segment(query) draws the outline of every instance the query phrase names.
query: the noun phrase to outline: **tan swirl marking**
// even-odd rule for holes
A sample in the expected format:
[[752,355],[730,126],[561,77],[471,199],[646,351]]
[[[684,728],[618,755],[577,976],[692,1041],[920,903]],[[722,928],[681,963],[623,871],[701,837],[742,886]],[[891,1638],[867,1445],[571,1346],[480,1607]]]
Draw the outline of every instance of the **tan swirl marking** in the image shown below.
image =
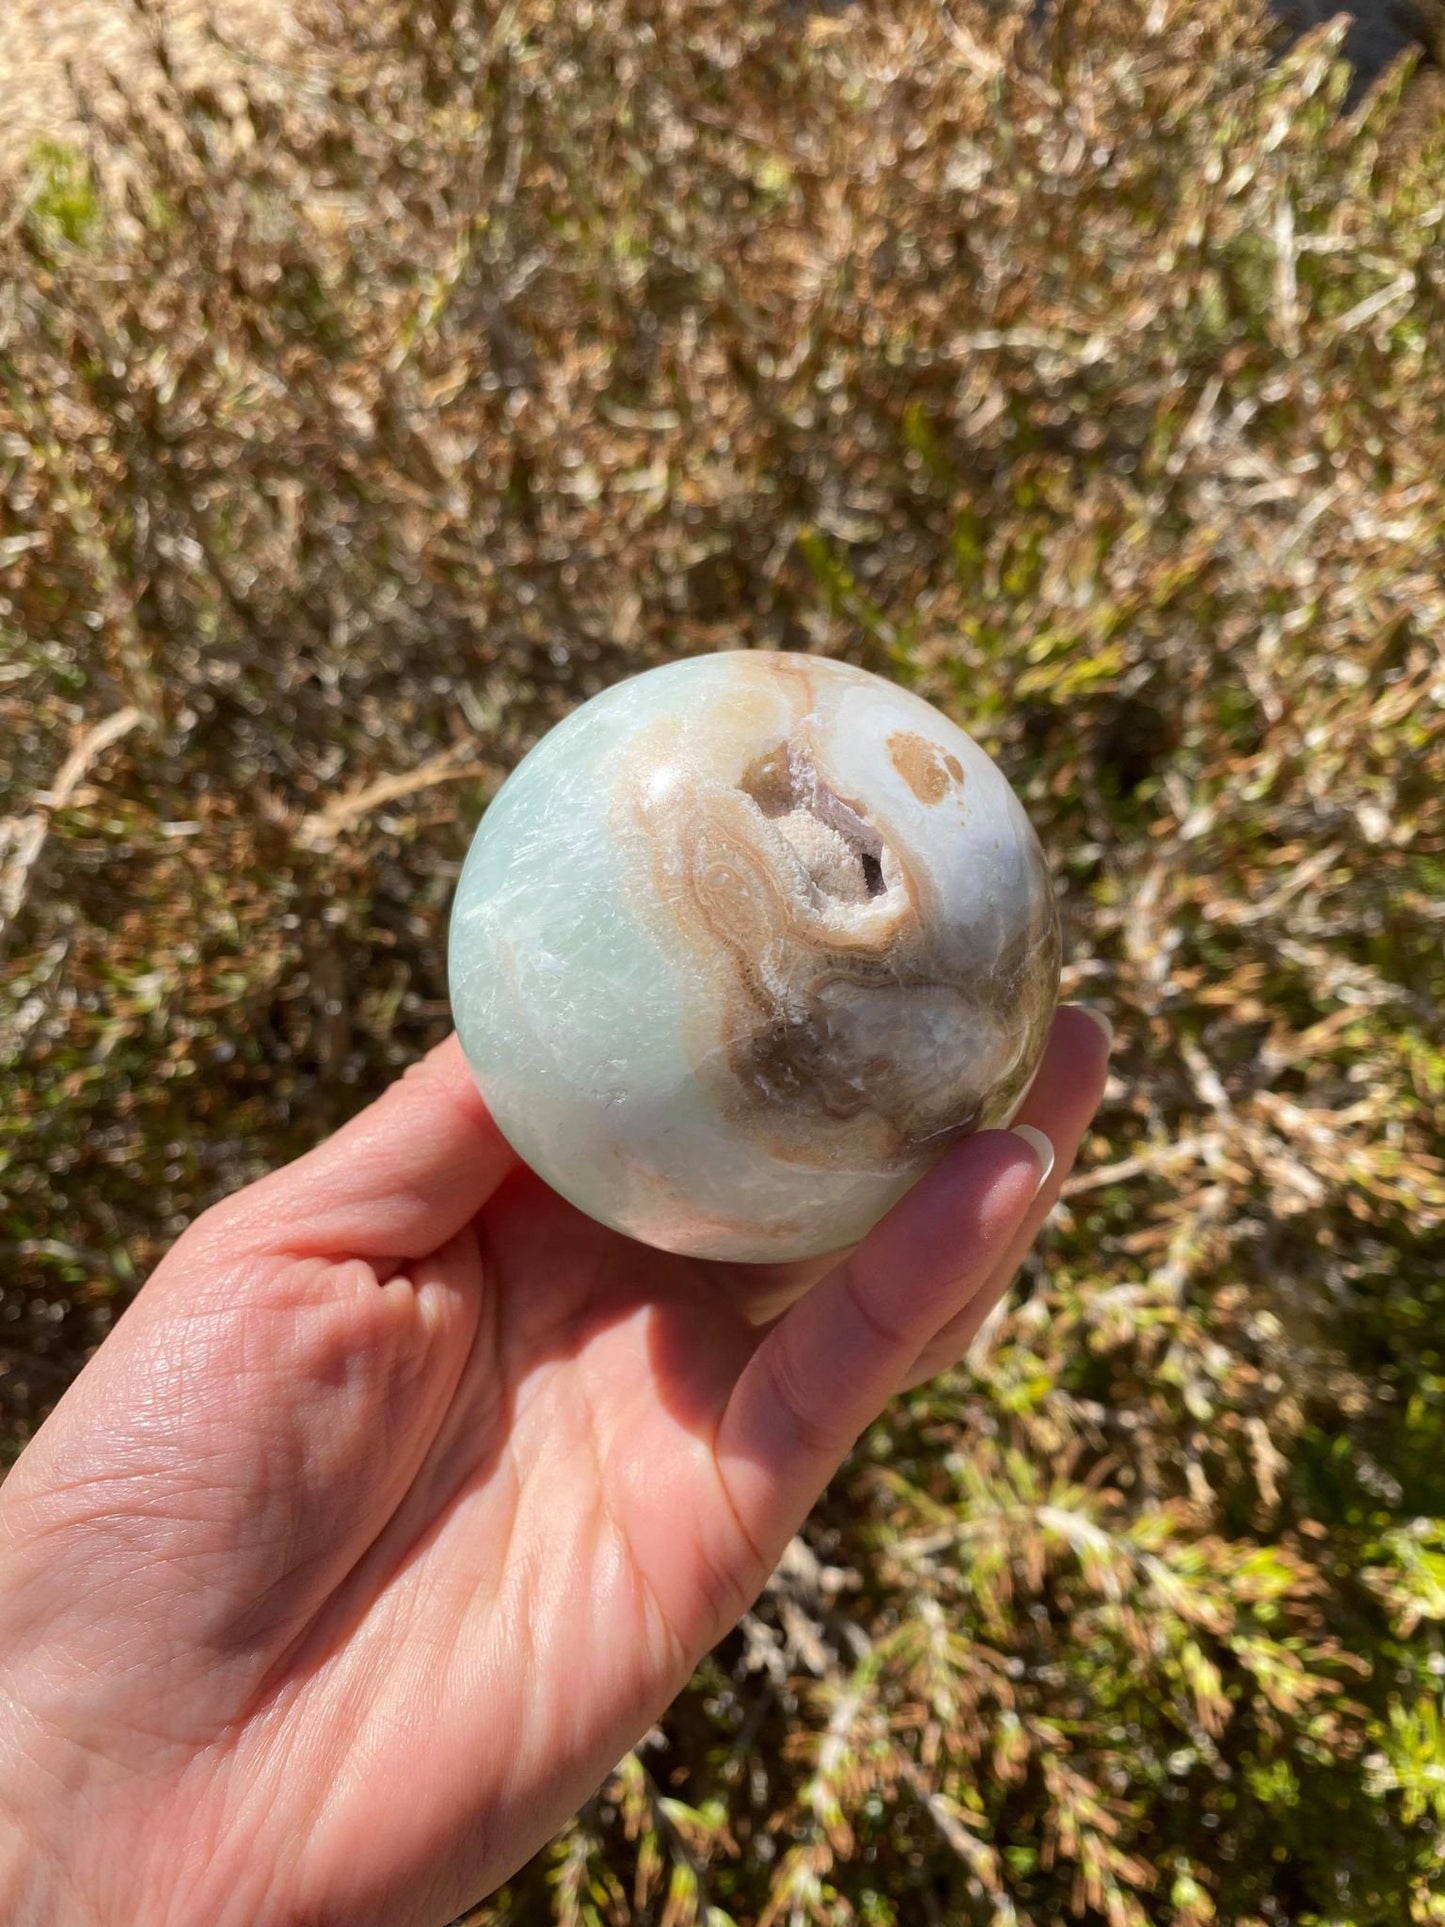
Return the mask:
[[889,736],[887,743],[890,759],[898,773],[920,802],[930,806],[939,803],[952,787],[962,785],[965,772],[958,758],[913,732],[897,731]]
[[[978,1120],[978,1094],[912,1058],[897,1043],[915,1029],[911,1006],[951,1006],[950,1028],[961,1032],[966,1010],[961,990],[931,969],[915,907],[901,886],[851,922],[837,916],[830,903],[809,901],[807,874],[776,829],[743,793],[713,788],[693,795],[685,809],[645,810],[647,844],[661,855],[667,907],[694,971],[701,967],[710,981],[698,1004],[707,1014],[694,1042],[694,1066],[712,1087],[720,1107],[778,1158],[813,1165],[884,1169],[906,1162],[942,1132],[963,1133]],[[886,1003],[890,1022],[877,1022]]]
[[[857,803],[830,787],[814,728],[826,728],[827,688],[814,689],[808,663],[745,657],[745,693],[736,709],[727,697],[688,719],[688,769],[662,792],[648,786],[647,773],[678,760],[677,725],[659,723],[629,744],[616,795],[616,829],[639,854],[634,906],[697,982],[691,1049],[694,1069],[725,1116],[775,1158],[816,1168],[884,1170],[919,1164],[968,1131],[1001,1116],[1022,1088],[1041,1021],[1046,1023],[1058,953],[1056,918],[1045,872],[1033,925],[988,972],[977,954],[939,956],[929,933],[943,927],[929,892],[900,849],[885,849]],[[964,774],[956,759],[915,736],[921,751],[908,766],[956,782]],[[715,775],[736,768],[736,788]]]

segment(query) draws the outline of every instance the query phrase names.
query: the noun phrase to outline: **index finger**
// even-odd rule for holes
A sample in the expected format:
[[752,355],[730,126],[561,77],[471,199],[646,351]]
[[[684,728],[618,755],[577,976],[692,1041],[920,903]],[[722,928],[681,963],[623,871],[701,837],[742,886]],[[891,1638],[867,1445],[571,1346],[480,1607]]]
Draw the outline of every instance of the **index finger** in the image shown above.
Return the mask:
[[415,1260],[452,1238],[486,1203],[517,1159],[493,1121],[466,1062],[454,1033],[406,1071],[387,1091],[321,1144],[217,1206],[193,1229],[255,1251],[306,1257],[342,1255],[377,1261]]

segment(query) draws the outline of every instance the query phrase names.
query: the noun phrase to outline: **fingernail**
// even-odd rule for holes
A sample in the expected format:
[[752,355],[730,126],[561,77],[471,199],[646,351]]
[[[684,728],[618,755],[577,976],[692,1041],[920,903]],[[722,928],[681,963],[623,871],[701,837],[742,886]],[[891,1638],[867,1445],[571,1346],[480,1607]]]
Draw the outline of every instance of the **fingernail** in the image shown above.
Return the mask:
[[1052,1171],[1055,1160],[1055,1151],[1052,1143],[1045,1133],[1035,1127],[1027,1125],[1016,1125],[1011,1127],[1012,1133],[1025,1141],[1033,1151],[1039,1163],[1040,1171],[1035,1190],[1041,1189]]
[[1103,1011],[1094,1006],[1083,1003],[1076,1003],[1070,1006],[1094,1024],[1104,1037],[1106,1043],[1111,1049],[1115,1033],[1111,1021]]

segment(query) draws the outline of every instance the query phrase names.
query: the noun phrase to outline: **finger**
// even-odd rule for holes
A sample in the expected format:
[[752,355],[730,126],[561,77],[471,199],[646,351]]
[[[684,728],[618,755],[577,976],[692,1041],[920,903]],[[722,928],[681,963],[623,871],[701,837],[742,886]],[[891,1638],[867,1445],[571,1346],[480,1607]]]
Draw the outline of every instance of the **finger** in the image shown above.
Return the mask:
[[927,1344],[906,1381],[911,1389],[962,1358],[992,1310],[1007,1291],[1019,1267],[1052,1210],[1075,1163],[1078,1150],[1102,1096],[1107,1077],[1112,1031],[1102,1014],[1082,1006],[1065,1006],[1057,1014],[1041,1066],[1014,1124],[1043,1131],[1055,1150],[1052,1168],[981,1291]]
[[763,1551],[780,1551],[855,1440],[897,1390],[936,1331],[954,1319],[991,1274],[1027,1210],[1042,1172],[1037,1150],[1019,1134],[989,1131],[965,1140],[906,1196],[857,1249],[766,1331],[737,1379],[716,1438],[717,1461],[744,1529]]
[[825,1255],[793,1261],[771,1262],[715,1261],[706,1268],[718,1287],[723,1301],[755,1327],[765,1326],[842,1262],[852,1247],[834,1250]]
[[517,1157],[496,1128],[454,1034],[412,1066],[384,1094],[318,1147],[216,1207],[192,1228],[191,1243],[217,1236],[231,1249],[284,1252],[298,1256],[354,1255],[378,1262],[411,1260],[433,1250],[453,1236],[480,1210],[515,1163]]

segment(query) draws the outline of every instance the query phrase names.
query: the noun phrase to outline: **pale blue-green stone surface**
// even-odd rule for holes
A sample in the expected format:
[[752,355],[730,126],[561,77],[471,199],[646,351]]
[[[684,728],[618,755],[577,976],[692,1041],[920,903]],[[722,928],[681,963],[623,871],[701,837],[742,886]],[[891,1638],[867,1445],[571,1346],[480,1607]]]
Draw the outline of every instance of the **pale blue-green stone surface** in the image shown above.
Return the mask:
[[677,662],[626,681],[587,703],[537,743],[488,807],[458,884],[450,934],[450,995],[464,1050],[499,1126],[522,1158],[555,1189],[601,1221],[653,1245],[702,1257],[772,1260],[818,1254],[854,1243],[958,1135],[1009,1119],[1036,1065],[1058,985],[1059,937],[1048,871],[1030,825],[1000,772],[964,733],[911,693],[828,658],[731,651]]

